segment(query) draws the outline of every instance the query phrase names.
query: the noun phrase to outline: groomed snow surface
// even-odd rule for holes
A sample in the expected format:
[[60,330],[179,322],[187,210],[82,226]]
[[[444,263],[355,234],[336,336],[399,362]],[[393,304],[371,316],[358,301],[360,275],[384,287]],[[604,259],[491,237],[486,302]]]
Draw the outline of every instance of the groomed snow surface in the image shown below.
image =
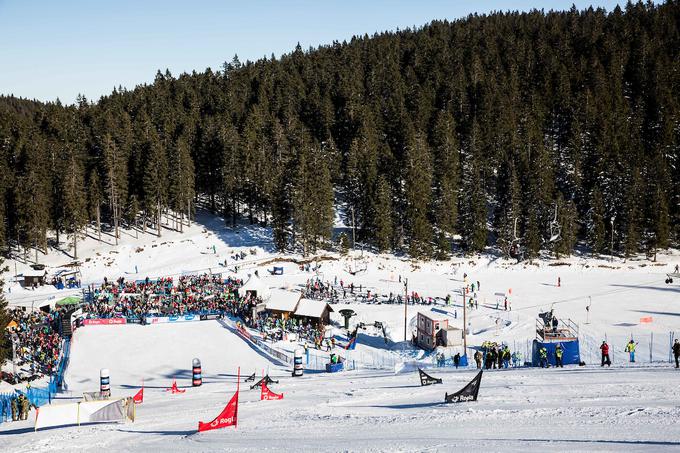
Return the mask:
[[[206,321],[167,325],[87,326],[76,331],[66,378],[68,389],[54,404],[79,401],[83,391],[98,391],[99,368],[109,368],[114,396],[132,396],[145,381],[145,402],[139,406],[135,423],[58,428],[33,432],[32,421],[0,424],[0,452],[79,451],[451,451],[460,447],[473,451],[521,451],[545,449],[568,451],[680,451],[680,373],[669,365],[670,332],[680,338],[680,281],[666,286],[664,278],[680,260],[677,250],[659,256],[657,261],[571,258],[518,265],[488,256],[452,259],[448,262],[412,263],[399,257],[357,252],[354,257],[322,261],[319,273],[305,272],[288,259],[300,257],[274,255],[268,229],[241,226],[238,230],[224,229],[222,220],[202,213],[196,223],[182,234],[165,230],[162,238],[125,232],[118,248],[89,238],[80,242],[83,284],[124,276],[130,279],[212,270],[233,276],[236,264],[243,279],[256,270],[268,287],[296,290],[310,278],[349,283],[384,294],[403,292],[399,277],[409,279],[409,290],[426,297],[453,297],[453,305],[439,308],[453,315],[449,324],[462,328],[461,288],[465,272],[472,283],[480,280],[479,309],[469,312],[469,346],[478,346],[485,340],[504,342],[523,353],[535,334],[536,313],[553,309],[559,318],[569,318],[579,325],[582,357],[588,365],[545,370],[528,368],[485,372],[477,403],[443,405],[444,393],[459,390],[474,376],[475,370],[429,369],[445,384],[420,388],[417,372],[394,373],[393,369],[371,369],[371,363],[422,359],[422,352],[403,350],[403,305],[335,304],[333,322],[342,323],[337,310],[348,307],[358,312],[350,323],[382,321],[387,327],[388,343],[375,328],[360,331],[354,358],[361,363],[358,371],[330,374],[308,371],[303,378],[291,378],[290,367],[279,366],[227,328],[224,321]],[[271,390],[284,393],[283,401],[259,401],[259,392],[241,384],[238,427],[196,434],[197,421],[210,421],[219,413],[235,390],[238,365],[243,375],[267,373],[279,381]],[[6,295],[12,305],[36,306],[69,294],[49,287],[31,291],[14,284]],[[599,368],[598,345],[606,337],[613,351],[612,369]],[[196,357],[202,361],[204,382],[201,388],[191,388],[191,360]],[[623,349],[631,335],[639,342],[637,364],[628,364]],[[53,268],[71,261],[63,252],[55,251],[39,259]],[[496,310],[497,291],[509,295],[512,311]],[[187,392],[175,396],[165,392],[174,378]],[[284,276],[268,275],[274,257],[284,269]],[[408,325],[413,326],[415,313],[432,307],[409,306]],[[14,274],[14,262],[9,262],[10,273],[3,275],[8,282]],[[233,254],[244,251],[247,259],[234,261]],[[27,264],[17,263],[18,272],[28,269]]]

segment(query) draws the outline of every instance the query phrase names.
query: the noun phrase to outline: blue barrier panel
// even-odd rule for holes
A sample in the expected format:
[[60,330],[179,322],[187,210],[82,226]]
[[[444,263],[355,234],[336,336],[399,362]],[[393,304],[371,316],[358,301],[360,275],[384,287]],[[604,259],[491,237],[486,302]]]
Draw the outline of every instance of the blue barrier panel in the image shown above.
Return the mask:
[[548,362],[551,366],[555,366],[555,349],[557,344],[560,344],[563,350],[563,355],[562,360],[564,365],[573,364],[580,364],[579,340],[572,341],[556,342],[539,342],[538,340],[534,340],[532,350],[532,366],[540,366],[540,358],[539,351],[541,347],[545,347],[547,351],[547,356]]
[[326,366],[326,372],[332,373],[342,371],[343,369],[343,364],[344,363],[341,362],[337,363],[327,363]]
[[11,421],[12,419],[11,408],[11,404],[12,400],[17,398],[17,393],[5,393],[0,395],[0,423],[7,421]]

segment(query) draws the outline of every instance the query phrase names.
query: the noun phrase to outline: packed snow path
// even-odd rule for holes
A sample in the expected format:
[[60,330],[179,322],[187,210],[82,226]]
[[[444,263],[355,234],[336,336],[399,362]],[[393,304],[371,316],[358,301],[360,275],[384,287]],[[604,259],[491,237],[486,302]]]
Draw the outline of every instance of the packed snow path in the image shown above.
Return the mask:
[[70,363],[65,378],[69,391],[78,395],[84,391],[99,391],[99,370],[107,367],[110,371],[112,391],[120,390],[120,394],[140,386],[143,379],[146,388],[168,388],[173,379],[177,379],[178,385],[190,385],[192,358],[200,358],[202,366],[204,383],[225,383],[240,365],[249,374],[276,367],[269,360],[227,329],[222,321],[204,321],[191,323],[160,324],[148,326],[134,325],[110,326],[89,326],[77,329],[74,336]]

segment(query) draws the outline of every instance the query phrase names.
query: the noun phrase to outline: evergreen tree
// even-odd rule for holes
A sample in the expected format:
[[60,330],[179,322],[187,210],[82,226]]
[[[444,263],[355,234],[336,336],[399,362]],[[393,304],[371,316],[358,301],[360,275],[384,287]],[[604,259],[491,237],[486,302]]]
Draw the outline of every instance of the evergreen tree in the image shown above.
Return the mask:
[[459,182],[460,178],[459,158],[460,150],[456,137],[455,124],[449,112],[442,111],[438,114],[433,131],[432,146],[433,156],[436,163],[434,167],[434,186],[433,191],[434,201],[433,205],[435,224],[438,229],[447,234],[453,234],[456,230],[458,211]]
[[84,171],[82,165],[82,159],[74,151],[68,154],[67,172],[64,178],[64,190],[63,215],[67,234],[72,235],[73,241],[74,259],[78,259],[77,246],[78,235],[84,227],[87,221],[87,214],[86,197],[84,179]]
[[25,253],[32,246],[35,251],[35,262],[38,262],[38,249],[46,251],[47,243],[47,231],[50,219],[49,215],[51,206],[50,199],[51,194],[49,180],[46,176],[47,169],[41,164],[44,157],[42,144],[38,142],[30,144],[23,142],[21,145],[18,165],[17,184],[15,193],[17,210],[17,229],[19,242],[24,248]]
[[151,124],[147,123],[144,127],[142,140],[145,157],[143,184],[143,191],[144,195],[143,204],[146,214],[154,220],[158,236],[161,237],[161,216],[167,200],[167,190],[166,185],[168,177],[168,173],[167,156],[161,145],[159,138],[154,128]]
[[378,250],[381,252],[390,251],[393,241],[393,229],[392,214],[393,212],[390,187],[384,177],[380,176],[378,180],[376,193],[375,224],[376,229],[375,234],[375,239]]
[[169,191],[170,195],[170,204],[176,215],[179,214],[179,231],[183,231],[184,217],[185,213],[190,221],[191,203],[195,195],[194,172],[194,165],[190,155],[189,149],[185,139],[180,136],[173,147],[173,154],[171,160],[173,162],[172,169],[169,173],[170,185]]
[[302,144],[297,158],[295,179],[293,183],[292,194],[292,217],[295,236],[302,248],[303,255],[314,253],[319,245],[324,241],[330,239],[333,219],[333,195],[329,170],[322,160],[315,163],[312,158],[314,148],[308,144]]
[[596,187],[592,192],[590,204],[591,208],[588,214],[588,223],[587,227],[588,231],[588,243],[594,253],[603,253],[606,241],[605,222],[605,211],[603,199],[600,190]]
[[480,166],[481,152],[479,148],[479,127],[475,121],[462,165],[463,173],[459,212],[461,236],[467,250],[472,252],[481,251],[486,246],[487,234],[487,201]]
[[431,184],[432,166],[430,154],[425,138],[421,135],[416,135],[410,142],[407,148],[405,157],[406,165],[405,187],[406,201],[405,217],[410,255],[416,258],[425,258],[432,255],[432,248],[433,230],[428,216],[431,197]]

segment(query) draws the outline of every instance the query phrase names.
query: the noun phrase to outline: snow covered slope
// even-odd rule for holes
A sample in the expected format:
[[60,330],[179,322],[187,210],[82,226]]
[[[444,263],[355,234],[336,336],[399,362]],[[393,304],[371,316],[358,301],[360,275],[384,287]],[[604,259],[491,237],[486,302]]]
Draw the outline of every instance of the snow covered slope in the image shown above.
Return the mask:
[[[81,390],[96,390],[99,366],[110,367],[113,395],[134,395],[143,376],[145,380],[145,402],[138,407],[135,423],[60,428],[34,432],[30,421],[0,424],[0,441],[4,451],[19,452],[63,451],[311,451],[450,451],[461,448],[496,451],[524,451],[528,448],[546,448],[573,451],[612,451],[677,450],[680,446],[678,373],[666,365],[635,368],[568,367],[560,370],[521,369],[485,372],[477,403],[443,405],[444,394],[460,389],[474,376],[475,371],[433,370],[445,384],[420,388],[417,374],[364,371],[333,374],[316,373],[293,379],[286,370],[267,363],[240,338],[213,321],[169,326],[92,326],[83,328],[76,339],[68,378],[71,391],[54,404],[75,400]],[[282,401],[259,401],[259,392],[241,384],[238,427],[196,434],[197,421],[209,421],[220,411],[236,388],[235,367],[240,363],[243,373],[269,366],[271,375],[280,381],[271,388],[285,394]],[[189,388],[188,366],[193,355],[202,358],[206,378],[203,387]],[[175,375],[186,392],[175,396],[164,391]]]
[[[470,371],[432,371],[445,379],[443,386],[419,388],[416,374],[367,369],[339,374],[308,373],[301,379],[290,378],[290,370],[272,362],[216,321],[152,326],[88,326],[76,332],[67,379],[69,391],[60,398],[65,402],[75,401],[82,391],[97,391],[99,368],[109,367],[114,395],[133,395],[145,379],[145,401],[134,424],[55,429],[33,433],[29,422],[0,424],[1,451],[147,450],[174,451],[449,451],[456,448],[525,451],[529,448],[558,448],[566,451],[680,449],[678,372],[668,364],[670,331],[680,336],[680,284],[665,285],[665,276],[680,260],[677,251],[658,256],[658,262],[571,258],[518,265],[491,257],[454,258],[448,262],[413,263],[400,257],[358,252],[350,258],[328,253],[332,260],[322,261],[318,272],[305,272],[292,261],[301,257],[274,255],[268,230],[256,227],[224,228],[221,219],[203,214],[183,235],[165,230],[162,238],[126,233],[118,248],[87,238],[80,251],[84,284],[122,275],[129,279],[208,271],[232,274],[236,265],[242,277],[256,270],[268,286],[297,290],[313,277],[386,294],[404,293],[399,278],[408,278],[408,289],[425,297],[440,298],[451,295],[453,304],[442,308],[455,316],[450,323],[462,327],[461,289],[465,272],[470,283],[480,281],[479,309],[469,312],[469,345],[477,346],[486,340],[505,342],[522,353],[535,335],[536,313],[554,308],[556,316],[578,323],[582,341],[582,357],[589,365],[555,370],[518,369],[485,373],[478,403],[442,406],[444,393],[460,389],[474,374]],[[411,351],[403,352],[404,305],[372,305],[351,301],[336,305],[332,319],[340,325],[339,309],[349,307],[358,313],[350,323],[380,321],[387,325],[388,344],[377,329],[362,330],[355,355],[369,360],[398,360]],[[272,389],[285,394],[284,401],[259,402],[259,393],[242,385],[239,427],[197,435],[193,434],[199,420],[209,421],[220,411],[236,387],[235,372],[240,364],[243,374],[268,372],[281,382]],[[11,286],[10,303],[28,305],[68,294],[48,287],[34,291]],[[195,356],[203,361],[205,384],[175,396],[163,392],[176,377],[180,386],[190,386],[190,363]],[[613,348],[614,367],[604,370],[596,366],[599,342],[606,337]],[[622,349],[631,335],[639,342],[637,365],[627,365]],[[71,261],[64,253],[55,251],[40,260],[55,266]],[[512,311],[496,310],[497,293],[507,293]],[[274,277],[265,272],[276,258],[285,275]],[[409,305],[407,323],[411,327],[415,313],[432,307]],[[243,250],[247,258],[235,261],[232,256]],[[5,279],[15,272],[12,261]],[[19,273],[28,266],[17,263]]]

